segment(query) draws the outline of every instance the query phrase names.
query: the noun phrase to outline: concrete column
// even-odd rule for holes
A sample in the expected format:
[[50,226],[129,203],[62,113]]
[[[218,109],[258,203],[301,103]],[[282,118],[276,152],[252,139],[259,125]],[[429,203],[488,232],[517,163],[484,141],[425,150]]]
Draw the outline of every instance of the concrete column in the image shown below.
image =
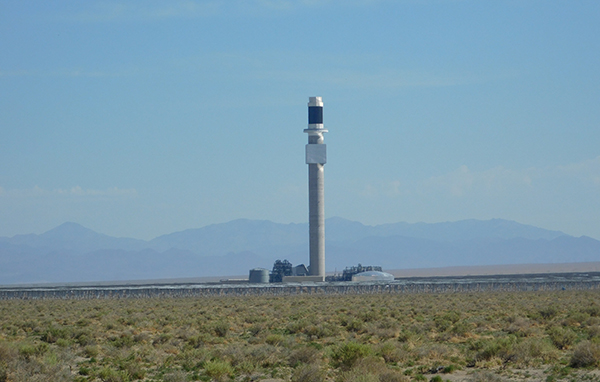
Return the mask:
[[309,226],[310,258],[310,276],[325,276],[325,225],[324,202],[324,168],[323,164],[309,164]]

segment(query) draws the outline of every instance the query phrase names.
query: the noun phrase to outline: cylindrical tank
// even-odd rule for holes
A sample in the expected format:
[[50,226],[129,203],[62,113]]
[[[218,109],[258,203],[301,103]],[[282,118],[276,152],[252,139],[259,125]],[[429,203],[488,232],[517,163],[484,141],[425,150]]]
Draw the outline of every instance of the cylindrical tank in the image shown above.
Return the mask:
[[268,269],[258,268],[254,268],[256,269],[251,269],[249,272],[249,282],[252,283],[269,283],[269,271]]

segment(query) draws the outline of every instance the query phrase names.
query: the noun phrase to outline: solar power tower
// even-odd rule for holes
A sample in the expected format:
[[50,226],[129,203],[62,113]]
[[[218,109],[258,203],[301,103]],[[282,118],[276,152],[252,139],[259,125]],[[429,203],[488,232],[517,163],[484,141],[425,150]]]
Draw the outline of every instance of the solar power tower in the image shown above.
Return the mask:
[[323,142],[324,138],[323,134],[329,131],[324,128],[323,121],[323,106],[322,97],[309,97],[308,110],[308,128],[303,131],[308,134],[308,143],[306,146],[306,163],[308,164],[309,176],[309,244],[310,258],[309,275],[318,278],[325,279],[325,227],[324,204],[324,166],[326,162],[326,146]]

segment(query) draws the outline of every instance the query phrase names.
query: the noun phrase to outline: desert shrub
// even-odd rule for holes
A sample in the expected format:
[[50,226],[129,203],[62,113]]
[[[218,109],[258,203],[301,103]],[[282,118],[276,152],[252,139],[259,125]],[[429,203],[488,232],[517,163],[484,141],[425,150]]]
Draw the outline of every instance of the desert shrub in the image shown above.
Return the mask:
[[110,341],[111,345],[117,348],[128,348],[132,346],[135,342],[133,338],[130,334],[126,333],[121,333],[121,335],[113,337]]
[[[201,347],[206,344],[210,344],[211,343],[212,335],[210,334],[204,333],[200,333],[200,334],[192,336],[191,336],[187,339],[186,344],[188,347],[197,348]],[[159,343],[161,342],[157,342],[155,343]]]
[[384,343],[377,346],[376,350],[376,354],[380,356],[388,363],[396,363],[404,360],[407,356],[406,352],[399,347],[397,342],[391,342],[389,341]]
[[355,342],[346,342],[341,344],[333,350],[332,359],[336,367],[340,367],[348,369],[355,365],[357,361],[371,354],[371,349],[368,345],[362,344]]
[[129,378],[125,371],[118,371],[108,367],[104,367],[99,371],[98,376],[103,382],[129,382]]
[[390,317],[383,315],[380,319],[376,321],[370,322],[364,326],[366,332],[374,336],[376,336],[382,339],[387,339],[394,338],[398,335],[399,329],[398,322]]
[[520,366],[528,366],[537,363],[543,363],[557,359],[556,349],[547,340],[541,339],[528,339],[522,342],[517,343],[510,347],[503,356],[504,362],[511,362]]
[[437,360],[446,358],[451,352],[451,348],[445,344],[438,344],[435,343],[431,344],[424,344],[415,348],[412,352],[418,359],[433,360]]
[[49,343],[53,343],[55,342],[59,339],[66,339],[70,337],[70,332],[67,328],[51,327],[50,327],[41,335],[40,339],[45,342]]
[[[173,337],[170,333],[162,333],[153,339],[152,344],[155,346],[159,345],[164,344],[170,341]],[[131,342],[133,343],[133,338]]]
[[600,317],[600,306],[594,304],[584,309],[584,312],[588,314],[593,317]]
[[457,370],[458,369],[457,366],[451,364],[451,365],[446,366],[442,369],[442,373],[449,374],[450,374]]
[[590,318],[590,315],[584,312],[578,311],[571,311],[568,315],[563,321],[562,324],[565,326],[579,326]]
[[321,382],[325,381],[325,373],[318,365],[314,364],[305,364],[295,369],[292,375],[291,380],[293,382]]
[[583,341],[574,348],[573,354],[570,360],[570,366],[575,367],[583,367],[596,366],[600,365],[600,344],[595,343],[588,341]]
[[558,306],[554,305],[550,305],[548,306],[543,308],[538,311],[539,314],[542,319],[546,320],[550,320],[557,316],[559,312]]
[[133,339],[136,344],[144,344],[149,342],[151,338],[149,334],[150,333],[144,332],[140,333],[138,333],[133,336]]
[[373,310],[366,310],[356,314],[363,322],[370,322],[375,321],[379,319],[377,312]]
[[86,357],[97,357],[99,353],[99,349],[97,346],[91,345],[89,345],[85,347],[83,352]]
[[279,363],[282,361],[280,348],[272,346],[273,345],[264,344],[262,345],[256,345],[252,347],[250,352],[247,355],[248,361],[253,362],[255,365],[263,367],[269,367]]
[[318,350],[313,347],[307,346],[303,346],[293,350],[290,354],[288,358],[288,364],[293,367],[297,366],[301,364],[311,364],[316,362],[320,355]]
[[378,375],[370,373],[364,373],[360,371],[350,370],[341,373],[338,378],[338,382],[379,382],[379,378]]
[[398,325],[398,324],[397,320],[387,316],[384,314],[377,322],[377,327],[381,329],[397,329]]
[[36,345],[27,343],[24,343],[19,346],[18,352],[21,357],[25,359],[29,359],[35,356],[43,355],[49,348],[47,343],[41,343]]
[[517,317],[511,320],[510,324],[506,330],[508,333],[516,335],[520,337],[525,337],[531,335],[531,325],[528,319],[521,317]]
[[504,382],[504,379],[503,379],[499,376],[490,372],[484,371],[482,372],[477,372],[472,375],[469,380],[469,382]]
[[15,361],[18,357],[18,351],[12,346],[7,345],[9,344],[4,343],[0,343],[0,363],[9,363]]
[[600,338],[600,325],[592,325],[586,328],[586,330],[587,334],[589,339]]
[[215,324],[213,328],[215,334],[219,337],[226,337],[230,329],[230,325],[226,322],[224,321],[220,321]]
[[163,380],[165,382],[188,382],[187,375],[184,371],[178,370],[177,371],[173,371],[168,373],[164,375]]
[[70,344],[71,343],[67,340],[61,338],[56,341],[56,345],[59,347],[64,348],[68,347]]
[[333,336],[337,334],[340,331],[334,326],[326,324],[314,324],[308,326],[304,328],[303,333],[305,334],[310,338],[315,338],[320,339]]
[[177,354],[176,358],[180,363],[184,371],[192,371],[197,369],[202,364],[208,360],[209,356],[207,349],[189,349],[189,348]]
[[87,376],[91,374],[91,369],[85,366],[81,366],[79,369],[78,374],[80,375]]
[[384,360],[379,357],[374,356],[370,355],[363,358],[358,359],[353,366],[351,370],[366,374],[371,374],[378,375],[381,371],[386,369],[385,365]]
[[499,357],[504,359],[508,357],[512,348],[516,342],[516,338],[512,336],[489,340],[479,341],[472,345],[472,349],[477,350],[476,357],[475,355],[476,360],[489,360],[495,357]]
[[0,363],[0,382],[7,382],[8,380],[8,369],[5,363],[1,362]]
[[600,317],[590,316],[590,318],[588,318],[584,324],[585,326],[589,326],[600,325]]
[[218,360],[210,361],[205,363],[204,367],[204,371],[206,375],[218,381],[223,381],[228,379],[233,376],[233,369],[231,365],[227,362]]
[[251,360],[251,354],[255,347],[251,346],[244,346],[240,344],[234,344],[230,344],[223,348],[213,350],[210,353],[213,357],[221,359],[229,362],[232,366],[236,367],[240,364]]
[[[306,320],[302,319],[298,320],[293,320],[288,323],[285,328],[286,333],[289,334],[293,334],[302,333],[307,326],[310,325],[310,322]],[[259,328],[261,327],[260,325]]]
[[243,361],[241,362],[240,362],[235,365],[233,365],[235,370],[236,376],[242,375],[249,375],[257,369],[256,365],[250,361]]
[[127,362],[120,365],[121,371],[122,369],[125,373],[125,374],[129,376],[131,380],[135,380],[144,379],[146,372],[142,366],[139,362],[131,361]]
[[348,320],[347,325],[345,325],[347,331],[352,332],[361,333],[364,329],[364,322],[359,320],[353,319],[349,321]]
[[438,374],[438,376],[435,376],[430,379],[430,382],[443,382],[442,376],[441,378]]
[[410,378],[395,370],[385,370],[379,374],[379,382],[409,382]]
[[451,333],[457,336],[464,336],[468,334],[472,329],[474,327],[467,322],[463,320],[461,320],[452,325],[451,329],[450,330]]
[[74,338],[76,343],[81,346],[93,345],[94,341],[92,338],[92,334],[90,332],[86,331],[79,331],[79,332],[75,334]]
[[555,346],[559,349],[566,349],[570,347],[577,339],[577,335],[572,329],[555,326],[548,330],[548,334],[551,340]]
[[260,334],[264,329],[264,326],[261,324],[252,324],[248,329],[248,333],[252,336],[256,336]]
[[410,329],[401,330],[397,337],[398,342],[411,342],[414,338],[418,338],[420,336],[419,335]]
[[265,342],[270,345],[277,346],[281,345],[285,340],[284,336],[279,334],[270,334],[266,337]]
[[449,330],[452,326],[454,324],[460,320],[460,315],[454,311],[450,311],[440,316],[436,316],[434,319],[435,326],[438,331],[443,332]]
[[105,325],[105,329],[109,331],[112,330],[116,329],[119,326],[114,322],[107,322]]

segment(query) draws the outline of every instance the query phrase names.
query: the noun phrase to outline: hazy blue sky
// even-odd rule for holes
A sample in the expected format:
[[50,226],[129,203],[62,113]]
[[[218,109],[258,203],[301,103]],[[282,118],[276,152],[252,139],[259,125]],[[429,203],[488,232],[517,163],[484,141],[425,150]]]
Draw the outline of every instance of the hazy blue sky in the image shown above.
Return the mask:
[[308,96],[323,96],[329,160],[325,172],[326,216],[340,216],[367,224],[501,218],[600,239],[600,1],[503,0],[389,0],[25,1],[0,0],[0,236],[43,232],[70,220],[105,234],[149,239],[158,235],[240,218],[265,219],[283,223],[307,221],[307,167],[303,160]]

